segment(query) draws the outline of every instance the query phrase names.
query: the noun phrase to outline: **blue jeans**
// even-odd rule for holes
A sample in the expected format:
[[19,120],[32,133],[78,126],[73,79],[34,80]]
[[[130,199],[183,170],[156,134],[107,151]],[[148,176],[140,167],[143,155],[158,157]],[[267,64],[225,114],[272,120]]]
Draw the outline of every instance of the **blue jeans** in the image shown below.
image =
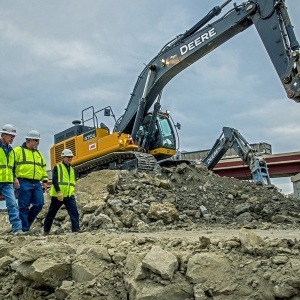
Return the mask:
[[0,183],[0,191],[3,195],[5,199],[10,223],[11,223],[13,232],[16,232],[22,230],[22,224],[19,216],[19,212],[15,198],[13,184],[11,183]]
[[32,181],[24,179],[19,179],[20,187],[17,191],[18,195],[19,213],[22,224],[23,231],[29,231],[32,224],[42,209],[44,204],[44,198],[42,184],[38,181]]
[[63,201],[59,201],[56,197],[51,197],[51,203],[48,211],[44,221],[44,232],[50,232],[51,226],[52,228],[53,221],[60,207],[64,204],[66,208],[70,218],[71,222],[71,228],[72,232],[76,232],[80,229],[79,224],[79,215],[74,195],[73,195],[69,197],[65,197]]

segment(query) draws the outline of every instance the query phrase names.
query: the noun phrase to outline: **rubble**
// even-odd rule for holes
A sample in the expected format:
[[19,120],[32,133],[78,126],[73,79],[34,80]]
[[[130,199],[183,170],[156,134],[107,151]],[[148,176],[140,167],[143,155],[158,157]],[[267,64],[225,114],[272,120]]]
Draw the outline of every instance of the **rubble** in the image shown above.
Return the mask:
[[96,171],[77,181],[76,196],[82,228],[87,231],[83,233],[71,233],[69,217],[64,207],[60,210],[55,220],[50,235],[42,236],[42,224],[51,198],[46,194],[46,204],[28,236],[14,236],[11,232],[6,213],[0,212],[2,228],[0,243],[0,299],[103,299],[107,300],[120,299],[124,300],[169,299],[201,300],[206,299],[300,299],[300,237],[299,233],[300,213],[299,200],[282,194],[272,185],[263,186],[231,178],[219,177],[204,167],[183,164],[175,168],[164,168],[157,174],[110,170]]

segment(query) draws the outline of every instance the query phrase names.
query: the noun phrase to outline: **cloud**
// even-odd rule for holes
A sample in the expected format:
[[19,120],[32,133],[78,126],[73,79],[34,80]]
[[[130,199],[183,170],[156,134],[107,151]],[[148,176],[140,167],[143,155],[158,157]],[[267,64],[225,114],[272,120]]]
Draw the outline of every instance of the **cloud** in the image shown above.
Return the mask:
[[[1,106],[0,117],[3,123],[15,123],[19,134],[15,145],[23,142],[27,131],[34,129],[40,130],[42,137],[40,147],[50,165],[49,149],[53,144],[53,135],[71,126],[71,121],[81,118],[81,110],[92,105],[98,110],[106,106],[111,106],[117,118],[123,114],[137,79],[144,67],[161,49],[164,45],[178,35],[183,33],[205,16],[215,6],[221,4],[217,1],[206,0],[183,2],[166,1],[115,0],[113,4],[103,0],[54,0],[50,1],[29,0],[25,1],[2,1],[0,16],[0,102]],[[163,110],[170,108],[174,121],[183,124],[180,132],[180,150],[199,150],[211,147],[221,132],[223,126],[230,126],[238,129],[251,142],[270,142],[275,152],[299,151],[298,137],[299,133],[298,124],[300,106],[287,98],[280,81],[254,27],[254,25],[211,52],[171,80],[163,91],[162,104]],[[297,35],[300,40],[299,4],[295,1],[285,0]],[[101,121],[113,129],[114,119],[101,117]],[[233,7],[230,3],[217,18]]]

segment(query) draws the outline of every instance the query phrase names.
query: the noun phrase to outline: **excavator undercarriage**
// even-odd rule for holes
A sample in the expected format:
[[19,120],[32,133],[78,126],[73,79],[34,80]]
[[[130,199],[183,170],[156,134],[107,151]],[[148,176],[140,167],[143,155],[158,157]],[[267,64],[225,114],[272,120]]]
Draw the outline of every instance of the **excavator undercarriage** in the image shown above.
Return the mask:
[[157,162],[153,155],[147,153],[143,153],[135,151],[128,151],[126,152],[115,152],[93,159],[78,165],[74,166],[76,177],[81,177],[88,174],[92,171],[104,169],[129,170],[127,171],[136,170],[140,172],[154,173],[157,168]]

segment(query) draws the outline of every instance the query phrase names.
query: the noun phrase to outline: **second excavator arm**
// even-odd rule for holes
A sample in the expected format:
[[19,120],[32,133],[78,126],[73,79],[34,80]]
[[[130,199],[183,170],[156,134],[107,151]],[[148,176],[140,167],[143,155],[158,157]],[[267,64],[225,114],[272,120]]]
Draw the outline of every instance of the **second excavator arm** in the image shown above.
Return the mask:
[[252,177],[254,183],[271,184],[270,176],[269,175],[267,165],[265,159],[255,151],[237,129],[232,128],[228,127],[224,127],[221,135],[216,141],[214,145],[207,155],[202,159],[202,163],[211,171],[224,155],[228,149],[232,148],[242,160],[250,169]]
[[164,46],[157,56],[152,59],[144,69],[138,78],[124,113],[115,124],[114,131],[131,134],[134,140],[136,140],[138,130],[144,117],[149,111],[151,107],[165,86],[172,78],[198,60],[236,35],[253,25],[255,26],[289,98],[300,103],[300,74],[299,51],[299,44],[296,38],[285,4],[285,0],[253,0],[245,2],[239,5],[234,4],[234,8],[213,23],[207,24],[212,18],[219,14],[224,6],[228,4],[231,0],[227,0],[223,5],[215,7],[201,20],[189,30],[175,38]]

